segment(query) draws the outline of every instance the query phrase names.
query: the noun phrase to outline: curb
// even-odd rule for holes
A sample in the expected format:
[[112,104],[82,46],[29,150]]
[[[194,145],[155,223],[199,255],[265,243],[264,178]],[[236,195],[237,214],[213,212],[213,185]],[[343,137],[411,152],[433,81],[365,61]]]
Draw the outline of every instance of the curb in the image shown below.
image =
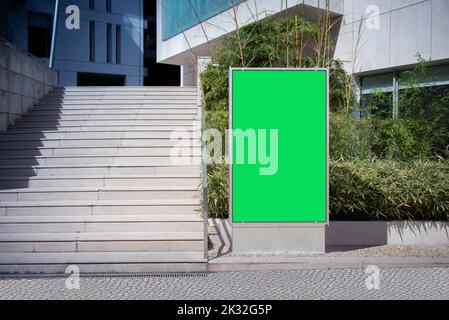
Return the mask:
[[449,258],[434,258],[396,257],[221,257],[210,260],[208,264],[209,272],[230,272],[253,271],[302,270],[325,269],[364,269],[368,266],[374,265],[380,268],[449,268]]

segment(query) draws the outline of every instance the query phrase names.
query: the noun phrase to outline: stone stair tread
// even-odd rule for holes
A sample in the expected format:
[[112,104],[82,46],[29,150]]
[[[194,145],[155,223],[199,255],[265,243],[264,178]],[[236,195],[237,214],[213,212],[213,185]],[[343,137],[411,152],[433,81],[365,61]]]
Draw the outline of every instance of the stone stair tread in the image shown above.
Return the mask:
[[[155,120],[160,121],[170,120],[177,121],[194,120],[197,116],[194,114],[184,114],[180,117],[175,114],[157,114],[143,115],[135,114],[131,115],[121,114],[115,115],[121,117],[116,119],[115,119],[106,114],[105,115],[89,114],[85,115],[81,114],[77,114],[75,115],[31,115],[23,116],[17,123],[33,122],[64,121],[116,121],[120,120],[127,121]],[[73,119],[78,118],[80,119]]]
[[200,189],[192,185],[193,186],[150,186],[140,187],[118,186],[92,187],[68,187],[60,188],[62,187],[54,188],[26,188],[4,189],[0,190],[0,194],[5,193],[28,193],[61,192],[92,192],[99,191],[97,192],[106,191],[195,191]]
[[[129,140],[165,140],[169,141],[172,139],[169,137],[107,137],[79,138],[68,138],[64,137],[56,138],[49,138],[38,137],[34,138],[30,138],[13,140],[1,140],[1,137],[0,139],[0,143],[5,142],[10,143],[14,142],[37,141],[43,142],[44,141],[62,141],[66,140],[73,141],[82,141],[86,140],[88,141],[92,140],[95,141],[100,140],[104,141],[113,140],[111,141],[120,140],[124,141]],[[184,139],[187,140],[197,140],[193,138],[189,139]],[[119,145],[117,145],[117,147],[122,147]]]
[[[17,127],[12,128],[10,132],[29,132],[29,130],[34,130],[38,129],[47,130],[54,130],[58,131],[64,129],[68,130],[71,129],[77,129],[76,132],[80,131],[83,132],[88,131],[94,128],[101,130],[106,127],[104,130],[118,129],[123,130],[123,128],[127,128],[124,130],[132,129],[136,130],[137,129],[143,129],[141,128],[151,129],[158,128],[158,130],[167,130],[172,131],[174,126],[172,125],[144,125],[140,124],[130,125],[107,125],[103,126],[97,125],[82,125],[84,126],[76,125],[69,125],[66,124],[62,125],[58,125],[50,127],[46,126],[40,127],[27,127],[23,126]],[[183,125],[181,126],[175,126],[176,129],[183,128],[181,129],[187,128],[191,129],[191,125],[187,126]]]
[[[30,129],[34,131],[28,131],[25,133],[21,131],[10,131],[7,133],[0,133],[0,137],[3,136],[19,135],[28,134],[56,134],[54,133],[63,134],[72,134],[75,132],[73,131],[55,130],[40,130]],[[80,131],[83,133],[101,132],[106,134],[111,132],[118,133],[116,132],[123,133],[127,133],[131,131],[119,128],[120,130],[109,131],[99,130],[101,129],[95,130],[92,128],[91,132],[90,130]],[[161,130],[139,129],[134,130],[131,132],[168,132],[172,131],[168,128],[164,129],[166,130],[159,129]],[[74,131],[77,133],[78,133],[78,131]]]
[[[15,159],[35,159],[33,160],[42,159],[57,159],[62,158],[60,159],[83,158],[170,158],[170,155],[134,155],[116,154],[112,155],[106,154],[97,154],[93,155],[50,155],[28,156],[19,155],[15,156],[4,156],[0,155],[0,160]],[[199,153],[191,156],[194,157],[199,157]]]
[[0,265],[31,264],[86,264],[95,263],[99,264],[104,263],[162,263],[177,262],[181,263],[190,262],[194,262],[201,263],[206,262],[203,252],[198,252],[193,252],[107,252],[83,252],[61,253],[0,253]]
[[106,165],[98,164],[100,165],[93,164],[91,165],[36,165],[30,166],[26,165],[12,166],[4,166],[0,165],[0,169],[20,169],[24,168],[28,169],[39,168],[103,168],[107,167],[114,168],[134,167],[138,168],[149,167],[184,167],[188,168],[199,167],[199,165],[175,165],[167,164],[145,165],[134,165],[130,164],[124,165]]
[[204,220],[197,215],[163,214],[156,215],[129,215],[123,216],[119,215],[79,216],[0,216],[0,223],[9,224],[21,224],[44,223],[81,223],[96,222],[100,223],[125,222],[165,222],[169,221],[178,222],[201,222]]
[[164,175],[159,175],[100,175],[90,175],[60,176],[46,176],[42,175],[36,176],[13,176],[15,177],[0,176],[0,180],[21,180],[25,179],[34,180],[48,180],[46,179],[55,180],[59,180],[82,179],[171,179],[194,178],[199,178],[201,175],[191,175],[193,174],[183,175],[180,174],[176,175]]
[[169,205],[173,206],[192,205],[198,205],[198,201],[191,199],[157,199],[153,200],[77,200],[55,201],[26,201],[14,202],[4,201],[0,202],[0,208],[5,207],[49,207],[53,206],[60,207],[83,206],[148,206]]
[[97,232],[75,233],[0,233],[0,242],[58,242],[91,241],[172,241],[181,240],[185,241],[192,240],[201,240],[203,237],[203,233],[199,232],[179,232]]

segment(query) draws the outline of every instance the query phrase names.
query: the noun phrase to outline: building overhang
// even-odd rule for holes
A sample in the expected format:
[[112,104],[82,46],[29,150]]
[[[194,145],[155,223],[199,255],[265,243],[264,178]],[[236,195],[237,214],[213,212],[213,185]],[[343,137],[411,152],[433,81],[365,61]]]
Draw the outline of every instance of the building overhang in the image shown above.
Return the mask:
[[219,14],[177,35],[166,40],[162,40],[162,0],[159,0],[157,13],[157,62],[164,63],[182,65],[191,65],[196,56],[211,56],[211,49],[218,46],[222,37],[235,31],[236,29],[236,23],[239,27],[249,24],[253,22],[262,20],[270,16],[282,18],[296,15],[310,21],[316,21],[327,7],[330,10],[332,19],[337,19],[343,15],[344,8],[344,4],[343,0],[329,0],[328,7],[326,1],[312,0],[305,0],[299,4],[297,0],[293,1],[249,0],[243,2],[235,7]]

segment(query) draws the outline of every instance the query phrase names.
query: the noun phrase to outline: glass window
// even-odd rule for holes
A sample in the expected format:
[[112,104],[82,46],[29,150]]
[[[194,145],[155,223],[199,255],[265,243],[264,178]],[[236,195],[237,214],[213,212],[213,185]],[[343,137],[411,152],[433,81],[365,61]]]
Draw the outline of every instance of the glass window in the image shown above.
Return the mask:
[[166,40],[224,11],[243,1],[241,0],[180,0],[162,0],[163,30],[162,29],[163,36],[163,40]]
[[50,57],[51,46],[52,30],[52,15],[37,13],[28,13],[28,52],[37,57],[42,57],[46,58]]
[[360,102],[361,110],[361,116],[375,115],[381,118],[391,118],[393,114],[393,81],[394,75],[392,73],[378,75],[368,76],[361,78],[361,98]]
[[121,26],[117,25],[116,28],[116,63],[119,64],[121,63]]
[[93,21],[90,22],[89,39],[89,51],[90,61],[95,61],[95,22]]
[[428,67],[418,65],[415,69],[400,72],[396,74],[398,81],[398,85],[394,87],[393,82],[394,77],[393,73],[363,77],[361,80],[361,116],[371,115],[375,115],[381,118],[386,118],[397,117],[407,119],[418,119],[426,121],[432,125],[435,147],[439,150],[446,150],[449,143],[449,65],[445,65]]
[[111,24],[107,24],[107,38],[106,36],[107,44],[107,63],[112,63],[112,26]]
[[[443,65],[403,72],[401,74],[401,79],[399,89],[399,106],[400,116],[404,118],[415,118],[425,120],[433,124],[435,129],[440,128],[440,132],[449,132],[449,65]],[[448,144],[447,140],[441,141],[441,148],[444,148],[444,143]],[[447,135],[441,135],[444,140]]]

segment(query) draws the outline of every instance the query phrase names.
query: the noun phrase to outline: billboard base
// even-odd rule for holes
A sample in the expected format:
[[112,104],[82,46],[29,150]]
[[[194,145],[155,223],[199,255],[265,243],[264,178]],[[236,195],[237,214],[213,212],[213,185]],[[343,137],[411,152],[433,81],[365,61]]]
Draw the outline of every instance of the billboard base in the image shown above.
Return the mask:
[[274,224],[238,223],[232,224],[232,253],[325,253],[325,224],[282,224],[278,223]]

